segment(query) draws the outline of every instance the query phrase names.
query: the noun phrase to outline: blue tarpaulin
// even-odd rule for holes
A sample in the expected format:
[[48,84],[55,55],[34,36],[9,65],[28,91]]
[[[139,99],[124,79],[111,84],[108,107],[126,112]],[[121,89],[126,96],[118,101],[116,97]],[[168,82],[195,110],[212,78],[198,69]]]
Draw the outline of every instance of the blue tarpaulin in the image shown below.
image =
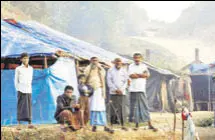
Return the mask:
[[[77,89],[77,80],[74,60],[69,58],[59,58],[54,65],[46,69],[40,70],[34,70],[32,88],[32,122],[36,124],[49,123],[56,123],[54,118],[54,114],[56,107],[56,100],[57,96],[63,93],[65,85],[72,85],[74,88],[74,94],[79,96]],[[1,70],[1,125],[12,125],[17,123],[16,117],[17,109],[17,93],[14,86],[14,70]]]
[[58,50],[62,50],[63,51],[68,52],[74,56],[83,57],[81,58],[89,59],[94,56],[96,56],[103,62],[109,63],[115,59],[116,57],[121,58],[123,62],[127,63],[131,61],[114,53],[93,45],[62,33],[52,29],[46,26],[33,21],[25,22],[18,22],[21,27],[21,28],[14,26],[2,20],[1,21],[1,57],[15,57],[20,56],[20,55],[23,51],[27,51],[31,56],[41,54],[49,55],[54,53]]
[[4,21],[1,21],[1,57],[15,57],[20,56],[20,54],[24,52],[28,52],[31,56],[35,55],[37,56],[40,54],[44,54],[49,55],[54,53],[58,50],[52,46],[37,39],[33,37],[27,32],[23,30]]
[[190,67],[191,74],[192,73],[215,73],[215,62],[208,64],[192,64]]

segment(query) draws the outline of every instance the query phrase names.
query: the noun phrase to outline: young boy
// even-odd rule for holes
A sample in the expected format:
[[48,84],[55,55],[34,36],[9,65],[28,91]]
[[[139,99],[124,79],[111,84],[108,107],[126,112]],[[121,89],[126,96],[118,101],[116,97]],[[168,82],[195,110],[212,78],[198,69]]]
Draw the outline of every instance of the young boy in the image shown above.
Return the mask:
[[82,74],[78,76],[79,83],[78,88],[80,95],[79,101],[80,105],[81,119],[82,126],[84,129],[89,119],[89,97],[92,96],[93,92],[94,92],[92,87],[91,86],[86,84],[86,76],[83,74]]
[[[33,68],[29,65],[29,57],[27,53],[22,53],[21,56],[21,60],[22,64],[15,69],[15,87],[18,93],[17,98],[18,98],[17,111],[17,116],[18,124],[20,124],[20,121],[28,121],[29,125],[28,124],[28,128],[32,128],[35,126],[31,125],[32,117],[32,104],[31,100],[32,88]],[[17,129],[20,129],[19,125]]]

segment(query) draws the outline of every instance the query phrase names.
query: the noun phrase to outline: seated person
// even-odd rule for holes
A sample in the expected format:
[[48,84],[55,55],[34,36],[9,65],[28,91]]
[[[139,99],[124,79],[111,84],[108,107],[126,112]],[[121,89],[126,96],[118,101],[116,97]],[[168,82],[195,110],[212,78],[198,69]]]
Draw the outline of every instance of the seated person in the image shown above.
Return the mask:
[[82,74],[78,76],[79,83],[78,88],[80,95],[79,101],[80,105],[81,119],[81,123],[83,128],[85,127],[88,122],[89,118],[89,97],[92,96],[93,92],[94,92],[93,88],[89,85],[86,84],[86,76],[83,74]]
[[73,93],[73,87],[68,85],[69,86],[66,86],[64,90],[64,94],[58,96],[57,99],[57,106],[56,111],[54,116],[57,121],[57,122],[61,124],[61,130],[65,132],[66,131],[66,127],[64,127],[65,122],[70,126],[68,127],[74,131],[80,129],[79,117],[80,115],[79,111],[80,105],[78,104],[76,104],[76,96],[71,94]]

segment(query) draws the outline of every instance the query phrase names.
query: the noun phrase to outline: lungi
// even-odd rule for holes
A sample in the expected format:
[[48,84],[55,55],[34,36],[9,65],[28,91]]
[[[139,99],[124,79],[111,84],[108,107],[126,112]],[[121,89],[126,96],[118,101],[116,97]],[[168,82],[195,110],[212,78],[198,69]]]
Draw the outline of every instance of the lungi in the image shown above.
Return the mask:
[[32,95],[28,93],[23,93],[19,91],[18,90],[18,94],[17,96],[18,100],[17,107],[17,120],[20,121],[31,121],[32,119],[32,102],[31,97]]
[[105,111],[91,111],[90,114],[90,125],[94,126],[98,126],[96,125],[101,126],[105,126],[107,124],[106,113]]
[[90,101],[90,124],[93,126],[99,125],[101,126],[105,126],[107,122],[106,110],[105,101],[105,100],[102,95],[102,88],[96,88],[98,89],[94,90],[94,94],[91,96]]
[[149,121],[150,119],[149,109],[148,104],[147,97],[145,93],[143,92],[130,92],[130,110],[129,121],[132,122],[138,123],[143,122]]
[[111,101],[112,99],[112,104],[111,102],[109,106],[110,108],[110,120],[112,124],[124,124],[126,121],[127,114],[126,113],[126,96],[124,95],[111,95],[110,98]]

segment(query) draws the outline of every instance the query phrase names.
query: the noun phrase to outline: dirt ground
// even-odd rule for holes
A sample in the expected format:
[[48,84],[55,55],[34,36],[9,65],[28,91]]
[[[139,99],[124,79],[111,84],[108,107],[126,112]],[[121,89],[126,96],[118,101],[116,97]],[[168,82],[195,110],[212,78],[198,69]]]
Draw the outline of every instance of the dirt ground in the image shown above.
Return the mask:
[[[177,118],[176,131],[177,132],[173,133],[173,114],[169,113],[151,113],[152,123],[159,129],[158,132],[153,132],[152,130],[148,130],[146,124],[141,124],[140,130],[136,131],[132,130],[134,124],[128,123],[126,124],[130,131],[124,131],[120,129],[118,125],[114,125],[113,128],[116,132],[113,134],[109,134],[103,131],[103,127],[99,127],[97,132],[90,132],[90,125],[86,131],[80,130],[76,132],[61,132],[58,124],[54,124],[40,125],[36,125],[36,129],[28,129],[23,125],[21,130],[16,130],[16,126],[1,127],[1,140],[135,140],[133,139],[140,140],[181,140],[181,114],[177,114]],[[201,140],[215,140],[215,128],[207,127],[196,127],[196,131],[197,131]],[[192,112],[194,122],[198,122],[200,120],[209,118],[214,116],[213,112],[202,112]]]

